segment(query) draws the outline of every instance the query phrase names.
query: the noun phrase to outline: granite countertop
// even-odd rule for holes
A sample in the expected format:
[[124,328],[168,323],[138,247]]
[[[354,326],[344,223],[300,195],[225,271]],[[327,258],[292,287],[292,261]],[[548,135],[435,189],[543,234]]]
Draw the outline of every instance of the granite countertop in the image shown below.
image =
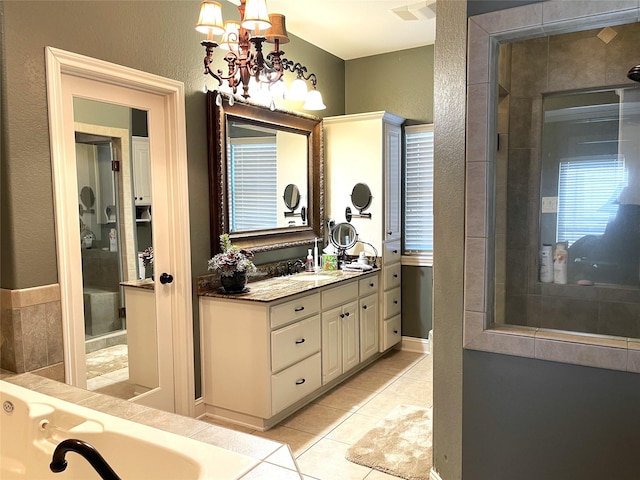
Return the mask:
[[352,271],[323,271],[316,273],[301,273],[285,276],[273,277],[249,283],[245,292],[237,294],[230,294],[224,293],[219,289],[202,292],[201,296],[247,301],[262,302],[270,302],[298,294],[308,292],[315,289],[332,285],[369,274],[378,272],[380,268],[374,268],[366,272]]

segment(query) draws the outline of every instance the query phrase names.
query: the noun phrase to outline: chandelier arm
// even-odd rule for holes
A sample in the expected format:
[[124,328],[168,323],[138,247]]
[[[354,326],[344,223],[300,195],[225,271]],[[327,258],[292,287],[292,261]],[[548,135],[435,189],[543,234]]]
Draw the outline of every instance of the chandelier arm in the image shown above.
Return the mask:
[[201,45],[205,47],[205,56],[203,61],[204,65],[204,74],[208,74],[218,81],[219,86],[222,85],[222,78],[219,74],[220,70],[216,73],[213,72],[211,68],[212,59],[214,50],[218,45],[217,43],[208,41],[201,41]]

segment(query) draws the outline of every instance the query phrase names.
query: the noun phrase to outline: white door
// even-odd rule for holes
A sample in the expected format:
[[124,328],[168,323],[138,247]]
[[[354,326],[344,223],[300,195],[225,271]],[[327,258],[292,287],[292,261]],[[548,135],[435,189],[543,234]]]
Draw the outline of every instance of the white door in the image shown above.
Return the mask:
[[133,108],[147,112],[149,139],[151,194],[153,201],[153,236],[155,283],[151,292],[156,315],[151,315],[154,325],[147,341],[156,345],[153,350],[157,364],[157,385],[134,397],[131,401],[173,412],[192,415],[194,410],[193,388],[193,350],[190,259],[186,177],[186,147],[179,112],[184,116],[182,87],[175,82],[70,53],[47,48],[47,71],[58,257],[58,262],[65,346],[65,372],[67,383],[86,388],[85,339],[82,272],[78,215],[78,191],[76,175],[74,97]]

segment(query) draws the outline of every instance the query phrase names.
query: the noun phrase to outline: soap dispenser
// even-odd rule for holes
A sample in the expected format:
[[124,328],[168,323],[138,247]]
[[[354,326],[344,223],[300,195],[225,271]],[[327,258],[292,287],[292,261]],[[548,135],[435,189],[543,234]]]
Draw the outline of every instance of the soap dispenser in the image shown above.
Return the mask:
[[305,270],[307,272],[313,272],[314,270],[314,260],[311,249],[308,249],[308,254],[306,259]]

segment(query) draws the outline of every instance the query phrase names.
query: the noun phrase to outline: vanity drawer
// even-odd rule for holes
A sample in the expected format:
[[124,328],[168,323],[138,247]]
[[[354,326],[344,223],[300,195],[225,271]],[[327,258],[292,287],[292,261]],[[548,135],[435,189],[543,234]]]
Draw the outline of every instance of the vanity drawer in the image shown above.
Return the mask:
[[277,372],[320,350],[320,316],[316,315],[274,331],[271,334],[271,366],[272,372]]
[[358,281],[351,281],[347,283],[337,287],[326,290],[322,292],[322,308],[326,309],[337,305],[341,305],[358,298]]
[[400,286],[401,282],[401,263],[397,263],[384,268],[383,277],[384,290],[388,290]]
[[360,296],[364,296],[372,293],[376,293],[378,289],[378,285],[379,279],[378,275],[373,275],[366,278],[359,280],[358,284],[359,286],[359,292]]
[[270,317],[271,327],[275,328],[281,325],[318,313],[320,310],[320,294],[317,293],[309,295],[303,296],[293,300],[271,307],[270,312]]
[[388,242],[383,245],[383,265],[389,265],[400,261],[401,257],[400,242]]
[[388,318],[401,313],[401,292],[400,288],[397,288],[384,292],[383,311],[383,318]]
[[321,355],[319,351],[318,353],[288,368],[277,374],[272,375],[271,379],[272,393],[272,416],[321,387]]
[[383,326],[383,336],[382,347],[384,351],[401,341],[401,317],[402,316],[398,315],[394,317],[384,321]]

